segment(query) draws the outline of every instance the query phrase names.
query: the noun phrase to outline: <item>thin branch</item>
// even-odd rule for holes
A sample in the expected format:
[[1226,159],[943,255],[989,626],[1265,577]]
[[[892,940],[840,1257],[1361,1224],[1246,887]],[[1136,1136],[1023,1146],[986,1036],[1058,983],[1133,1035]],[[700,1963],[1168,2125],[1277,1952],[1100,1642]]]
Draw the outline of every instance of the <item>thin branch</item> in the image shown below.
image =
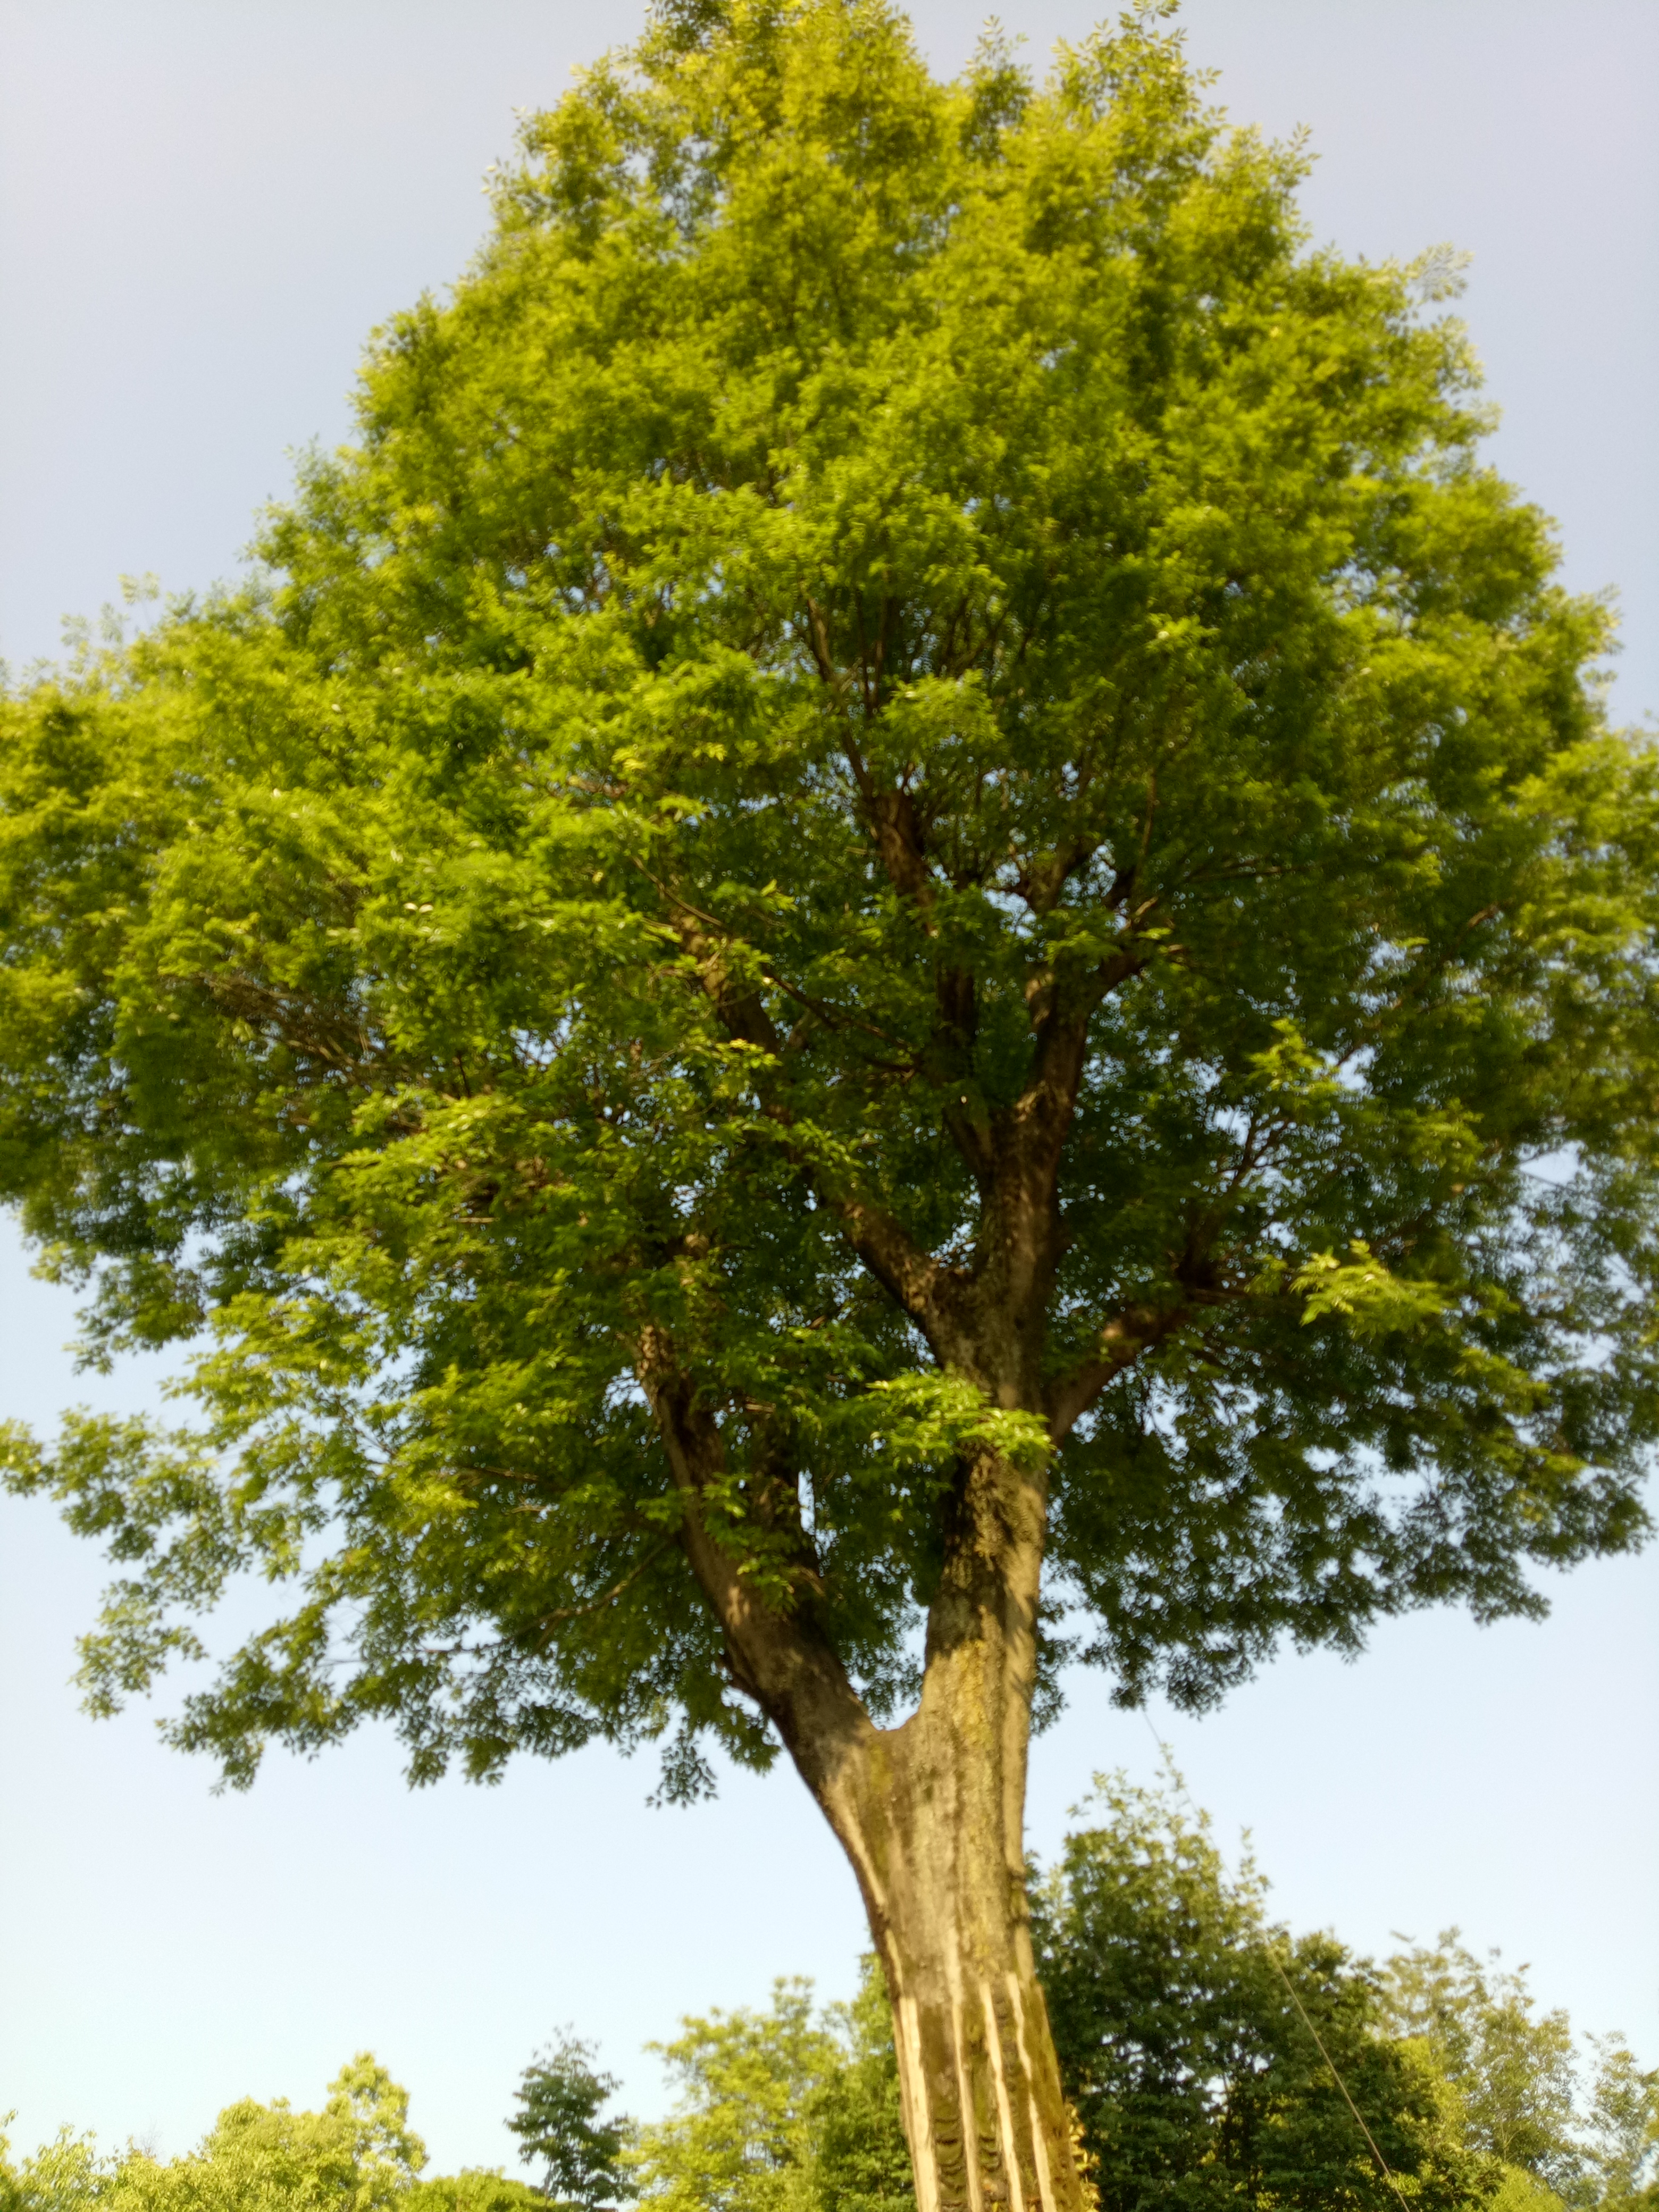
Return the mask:
[[1101,1328],[1098,1354],[1066,1376],[1054,1379],[1045,1394],[1045,1409],[1051,1441],[1060,1443],[1110,1382],[1146,1353],[1193,1319],[1194,1305],[1185,1304],[1164,1309],[1130,1308]]
[[538,1617],[529,1633],[533,1634],[538,1650],[544,1649],[553,1629],[571,1621],[591,1617],[607,1609],[678,1542],[678,1536],[668,1535],[607,1590],[590,1602],[578,1606],[558,1608]]
[[[770,971],[763,971],[763,979],[766,984],[806,1009],[833,1031],[856,1030],[863,1033],[898,1052],[905,1052],[904,1040],[860,1018],[840,1012],[813,998],[785,978]],[[900,1065],[908,1068],[914,1063],[908,1059]]]

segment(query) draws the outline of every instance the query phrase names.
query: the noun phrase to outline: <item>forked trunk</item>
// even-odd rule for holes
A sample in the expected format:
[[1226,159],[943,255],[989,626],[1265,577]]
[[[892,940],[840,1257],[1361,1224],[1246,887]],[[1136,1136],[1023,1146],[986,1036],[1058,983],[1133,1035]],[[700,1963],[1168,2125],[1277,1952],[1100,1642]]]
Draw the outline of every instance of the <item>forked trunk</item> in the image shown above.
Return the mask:
[[[967,1469],[947,1534],[941,1584],[930,1608],[924,1680],[917,1711],[898,1729],[876,1729],[808,1607],[789,1615],[773,1611],[708,1532],[697,1510],[689,1512],[681,1530],[690,1563],[723,1628],[732,1677],[768,1713],[853,1864],[892,2002],[904,2121],[921,2212],[1087,2212],[1043,1997],[1035,1975],[1024,1880],[1023,1822],[1045,1507],[1042,1482],[988,1456]],[[691,1499],[723,1465],[720,1433],[685,1376],[653,1357],[659,1340],[647,1336],[641,1362],[676,1476]]]

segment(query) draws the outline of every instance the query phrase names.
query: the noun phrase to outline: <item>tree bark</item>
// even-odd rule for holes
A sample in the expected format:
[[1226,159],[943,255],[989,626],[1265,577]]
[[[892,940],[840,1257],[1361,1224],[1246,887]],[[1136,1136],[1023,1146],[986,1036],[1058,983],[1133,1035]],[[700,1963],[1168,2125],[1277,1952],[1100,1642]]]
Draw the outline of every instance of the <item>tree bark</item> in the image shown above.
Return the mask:
[[1084,2212],[1087,2203],[1030,1936],[1024,1850],[1024,1813],[1046,1501],[1043,1480],[988,1455],[966,1468],[947,1538],[941,1584],[930,1608],[923,1681],[917,1710],[898,1728],[876,1728],[806,1603],[786,1616],[762,1603],[700,1523],[695,1493],[720,1468],[722,1440],[684,1374],[673,1375],[659,1339],[647,1385],[689,1509],[683,1534],[690,1565],[722,1626],[733,1677],[768,1714],[850,1861],[891,1997],[902,2108],[921,2212]]
[[814,1790],[855,1870],[891,2000],[904,2122],[915,2168],[919,2212],[1079,2212],[1085,2202],[1042,1993],[1036,1978],[1026,1897],[1023,1824],[1042,1548],[1042,1486],[997,1461],[972,1467],[943,1585],[931,1611],[924,1681],[917,1710],[896,1729],[872,1729],[836,1774],[817,1778]]
[[998,1741],[1009,1736],[1008,1715],[984,1695],[982,1654],[963,1651],[929,1668],[918,1711],[898,1729],[879,1732],[854,1789],[856,1813],[830,1816],[856,1871],[891,2000],[903,2115],[915,2171],[919,2212],[981,2212],[990,2205],[1018,2212],[1076,2212],[1084,2201],[1073,2155],[1069,2120],[1030,1938],[1018,1821],[1010,1832],[1008,1779]]

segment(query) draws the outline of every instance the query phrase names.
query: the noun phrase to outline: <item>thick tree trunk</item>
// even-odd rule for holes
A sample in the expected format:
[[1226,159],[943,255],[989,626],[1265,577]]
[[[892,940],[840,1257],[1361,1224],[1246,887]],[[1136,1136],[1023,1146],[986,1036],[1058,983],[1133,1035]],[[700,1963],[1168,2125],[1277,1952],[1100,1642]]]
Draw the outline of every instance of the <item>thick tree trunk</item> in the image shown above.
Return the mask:
[[1073,2212],[1083,2203],[1044,2000],[1035,1974],[1017,1835],[1008,1834],[994,1714],[987,1711],[971,1662],[932,1668],[919,1711],[901,1729],[878,1736],[859,1791],[862,1811],[848,1844],[891,1996],[903,2113],[915,2172],[919,2212],[1008,2206],[1012,2212]]
[[919,2212],[1080,2212],[1085,2202],[1042,1993],[1036,1978],[1026,1899],[1023,1824],[1041,1555],[1041,1494],[1008,1468],[993,1462],[973,1470],[959,1541],[931,1616],[923,1688],[917,1711],[897,1729],[869,1731],[825,1772],[797,1758],[855,1869],[892,2002],[904,2121],[915,2166]]
[[875,1728],[808,1605],[785,1615],[767,1605],[703,1526],[696,1496],[723,1465],[722,1438],[689,1382],[648,1339],[641,1362],[676,1476],[693,1505],[681,1530],[691,1567],[721,1624],[732,1676],[767,1713],[847,1853],[859,1883],[892,2002],[904,2121],[915,2169],[919,2212],[1085,2212],[1086,2200],[1029,1932],[1022,1830],[1046,1502],[1042,1482],[991,1457],[967,1468],[946,1538],[945,1571],[930,1610],[923,1684],[917,1710],[897,1729]]

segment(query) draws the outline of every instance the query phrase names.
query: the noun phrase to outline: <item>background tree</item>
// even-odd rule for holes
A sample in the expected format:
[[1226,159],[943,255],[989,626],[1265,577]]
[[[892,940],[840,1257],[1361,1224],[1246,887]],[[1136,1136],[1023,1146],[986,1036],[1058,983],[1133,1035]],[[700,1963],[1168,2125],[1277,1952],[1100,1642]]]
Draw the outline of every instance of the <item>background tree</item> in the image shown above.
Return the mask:
[[369,2054],[362,2052],[340,2071],[320,2112],[297,2112],[283,2098],[266,2105],[246,2098],[226,2108],[194,2151],[167,2161],[131,2144],[125,2152],[100,2155],[94,2138],[65,2129],[55,2142],[14,2168],[0,2136],[0,2212],[525,2212],[546,2202],[522,2183],[487,2171],[421,2180],[426,2148],[408,2126],[408,2094]]
[[246,1782],[269,1740],[310,1752],[375,1716],[403,1729],[416,1779],[589,1741],[665,1738],[669,1796],[707,1786],[707,1742],[757,1765],[785,1749],[848,1851],[896,2005],[897,2065],[921,2209],[1081,2201],[1026,1918],[1022,1823],[1028,1734],[1067,1651],[1202,1705],[1286,1638],[1355,1649],[1375,1617],[1437,1600],[1535,1611],[1528,1570],[1634,1542],[1654,1413],[1654,772],[1646,752],[1606,732],[1592,677],[1607,616],[1559,590],[1545,522],[1478,465],[1475,380],[1457,326],[1422,312],[1433,277],[1309,252],[1293,202],[1301,156],[1224,128],[1155,7],[1066,52],[1039,88],[995,46],[942,86],[878,0],[681,0],[526,131],[486,249],[448,306],[426,301],[381,333],[365,370],[358,447],[317,463],[264,532],[262,580],[9,700],[0,769],[0,1182],[58,1273],[91,1284],[90,1352],[200,1339],[196,1432],[71,1420],[54,1450],[13,1436],[9,1477],[107,1542],[122,1576],[86,1655],[93,1703],[107,1708],[201,1645],[196,1618],[242,1571],[295,1586],[294,1605],[188,1697],[171,1733]]
[[598,2212],[598,2208],[617,2205],[634,2192],[621,2160],[633,2126],[625,2116],[600,2117],[618,2086],[615,2076],[598,2071],[592,2045],[567,2033],[526,2067],[515,2095],[516,2110],[506,2124],[520,2140],[520,2160],[543,2167],[542,2194],[558,2205]]
[[642,2194],[662,2212],[805,2212],[816,2203],[815,2127],[817,2103],[841,2057],[834,2038],[814,2016],[809,1983],[799,1978],[775,1983],[770,2008],[763,2014],[745,2008],[683,2020],[678,2038],[657,2046],[678,2083],[678,2111],[670,2119],[641,2129],[630,2156]]
[[1389,1963],[1386,1988],[1389,2010],[1399,2033],[1424,2038],[1443,2072],[1458,2091],[1467,2133],[1481,2151],[1506,2167],[1523,2168],[1559,2195],[1569,2191],[1581,2178],[1584,2157],[1576,2137],[1577,2066],[1570,2020],[1562,2008],[1538,2014],[1523,1974],[1502,1972],[1495,1957],[1484,1966],[1462,1947],[1452,1929],[1434,1945],[1397,1954]]
[[1659,2071],[1644,2071],[1617,2033],[1591,2039],[1589,2081],[1565,2009],[1540,2012],[1526,1981],[1526,1969],[1504,1971],[1495,1952],[1484,1962],[1468,1951],[1452,1928],[1435,1943],[1398,1954],[1387,1962],[1383,1987],[1388,2018],[1396,2033],[1420,2038],[1456,2095],[1466,2142],[1501,2168],[1510,2203],[1625,2204],[1659,2194]]
[[1590,2039],[1596,2061],[1587,2118],[1582,2130],[1588,2163],[1595,2178],[1596,2202],[1608,2207],[1659,2207],[1659,2068],[1643,2069],[1620,2034],[1612,2033]]
[[[107,2187],[107,2170],[93,2139],[65,2127],[52,2142],[41,2145],[34,2154],[15,2166],[9,2158],[9,2139],[0,2132],[0,2212],[90,2212]],[[3,2119],[8,2126],[15,2115],[8,2113]]]
[[408,2094],[368,2053],[362,2053],[340,2072],[321,2112],[296,2112],[281,2098],[265,2106],[249,2098],[228,2107],[195,2152],[167,2162],[133,2151],[116,2163],[106,2194],[110,2212],[243,2212],[252,2205],[295,2212],[389,2212],[405,2197],[427,2159],[424,2145],[408,2128]]
[[685,2020],[676,2040],[658,2047],[676,2081],[678,2110],[669,2119],[641,2130],[629,2159],[647,2204],[666,2212],[912,2212],[915,2201],[903,2128],[891,2014],[877,1960],[867,1958],[853,2002],[814,2014],[809,1982],[780,1979],[767,2011],[742,2009]]
[[824,2082],[815,2106],[817,2196],[823,2212],[912,2212],[915,2199],[905,2136],[891,2009],[879,1963],[872,1954],[865,1959],[858,1990],[849,2004],[830,2008],[830,2021],[842,2045],[841,2061]]
[[[0,2207],[10,2212],[390,2212],[394,2204],[409,2212],[423,2201],[417,2176],[427,2161],[424,2146],[408,2127],[408,2095],[369,2053],[360,2053],[335,2079],[322,2112],[295,2112],[283,2098],[265,2105],[246,2098],[226,2108],[195,2151],[166,2162],[132,2145],[124,2153],[101,2156],[92,2137],[63,2130],[56,2141],[14,2169],[0,2137]],[[497,2212],[494,2204],[468,2202],[465,2212]]]
[[520,2179],[506,2176],[499,2169],[466,2168],[453,2175],[431,2177],[416,2183],[406,2194],[407,2212],[535,2212],[546,2202],[541,2193]]
[[1347,2206],[1382,2212],[1400,2203],[1355,2120],[1351,2097],[1388,2166],[1424,2210],[1478,2203],[1492,2188],[1496,2165],[1465,2132],[1461,2100],[1421,2039],[1394,2033],[1383,1978],[1326,1934],[1296,1937],[1266,1917],[1266,1885],[1249,1859],[1231,1876],[1202,1818],[1189,1820],[1172,1802],[1115,1780],[1098,1784],[1090,1825],[1073,1833],[1034,1896],[1037,1954],[1066,2088],[1077,2106],[1104,2212],[1152,2212],[1152,2207]]

